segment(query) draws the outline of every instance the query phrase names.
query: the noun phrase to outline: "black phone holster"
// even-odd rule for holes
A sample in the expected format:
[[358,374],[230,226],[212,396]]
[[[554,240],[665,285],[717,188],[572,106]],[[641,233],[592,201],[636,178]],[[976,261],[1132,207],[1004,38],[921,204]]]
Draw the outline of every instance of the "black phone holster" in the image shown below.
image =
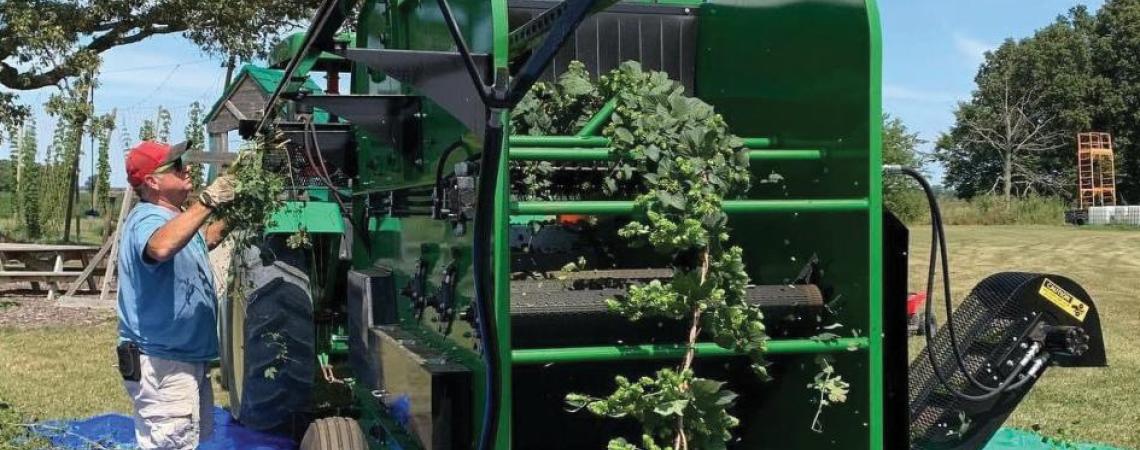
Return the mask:
[[137,344],[133,342],[127,341],[119,344],[116,348],[118,363],[118,368],[123,380],[137,382],[141,380],[141,364],[140,359],[141,351]]

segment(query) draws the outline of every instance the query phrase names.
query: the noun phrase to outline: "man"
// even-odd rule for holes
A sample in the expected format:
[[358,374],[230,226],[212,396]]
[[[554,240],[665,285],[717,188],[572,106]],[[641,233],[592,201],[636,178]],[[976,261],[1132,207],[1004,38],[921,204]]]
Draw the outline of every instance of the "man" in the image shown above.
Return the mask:
[[215,208],[233,200],[234,194],[233,181],[227,176],[221,177],[207,187],[194,204],[182,209],[192,189],[188,169],[181,160],[188,146],[184,143],[174,147],[154,141],[145,141],[130,150],[126,158],[127,179],[142,201],[131,211],[120,232],[118,305],[119,331],[118,361],[125,388],[133,403],[136,438],[140,449],[193,449],[212,432],[213,397],[207,371],[209,362],[217,357],[216,306],[214,283],[207,252],[223,239],[225,225],[220,221],[204,226]]

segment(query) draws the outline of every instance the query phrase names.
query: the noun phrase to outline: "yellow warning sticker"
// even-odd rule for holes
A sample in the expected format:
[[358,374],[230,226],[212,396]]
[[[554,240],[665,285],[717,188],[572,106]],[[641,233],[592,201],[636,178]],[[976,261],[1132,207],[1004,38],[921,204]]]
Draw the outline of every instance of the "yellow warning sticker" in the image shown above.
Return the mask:
[[1084,303],[1052,281],[1046,277],[1043,282],[1039,290],[1039,295],[1048,300],[1064,311],[1078,320],[1083,322],[1088,311],[1088,306]]

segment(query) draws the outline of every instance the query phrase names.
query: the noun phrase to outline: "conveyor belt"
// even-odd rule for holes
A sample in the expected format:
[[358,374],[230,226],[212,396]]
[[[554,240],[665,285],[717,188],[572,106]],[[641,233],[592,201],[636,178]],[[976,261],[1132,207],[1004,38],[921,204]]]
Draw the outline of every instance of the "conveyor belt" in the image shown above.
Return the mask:
[[[653,279],[667,280],[671,274],[670,269],[621,269],[564,273],[558,278],[517,280],[511,282],[511,314],[515,344],[521,347],[545,345],[576,345],[612,343],[679,342],[685,330],[681,324],[669,320],[647,319],[632,323],[625,318],[609,311],[605,300],[626,294],[628,285],[645,283]],[[821,290],[815,285],[758,285],[748,287],[748,301],[761,307],[770,335],[780,337],[814,335],[817,316],[824,304]]]

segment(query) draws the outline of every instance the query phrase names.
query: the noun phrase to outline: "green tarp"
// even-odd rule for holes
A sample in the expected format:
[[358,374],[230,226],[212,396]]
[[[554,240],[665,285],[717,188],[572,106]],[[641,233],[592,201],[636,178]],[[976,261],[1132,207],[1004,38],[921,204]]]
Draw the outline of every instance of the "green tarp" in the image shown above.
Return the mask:
[[1009,428],[1001,428],[983,450],[1053,450],[1057,449],[1072,450],[1125,450],[1125,449],[1102,444],[1086,443],[1072,443],[1072,447],[1059,444],[1051,444],[1043,442],[1042,436],[1033,432]]

